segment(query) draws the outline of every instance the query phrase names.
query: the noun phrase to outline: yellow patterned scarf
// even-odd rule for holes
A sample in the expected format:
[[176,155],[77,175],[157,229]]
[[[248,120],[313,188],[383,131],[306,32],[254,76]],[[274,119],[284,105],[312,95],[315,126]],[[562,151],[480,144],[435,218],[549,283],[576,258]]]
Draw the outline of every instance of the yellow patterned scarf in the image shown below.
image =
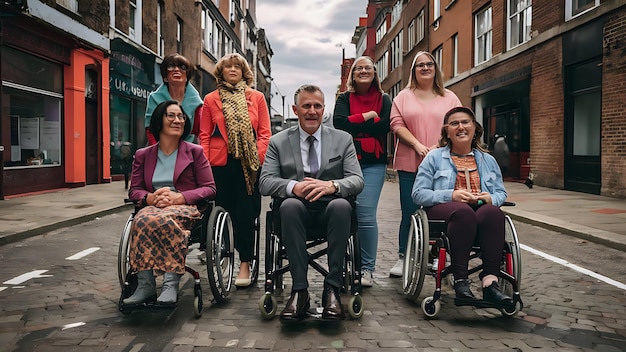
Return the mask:
[[232,155],[235,159],[241,160],[248,195],[252,195],[257,173],[260,167],[260,162],[254,134],[249,115],[245,94],[246,85],[245,81],[241,81],[234,86],[224,80],[218,87],[223,109],[223,113],[226,125],[228,142],[228,153]]

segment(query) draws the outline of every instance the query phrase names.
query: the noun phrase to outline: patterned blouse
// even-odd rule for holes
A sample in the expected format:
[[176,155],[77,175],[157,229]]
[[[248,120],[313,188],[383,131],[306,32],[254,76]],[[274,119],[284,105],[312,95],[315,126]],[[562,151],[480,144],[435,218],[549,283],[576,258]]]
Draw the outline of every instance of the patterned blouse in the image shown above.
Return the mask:
[[481,193],[480,184],[480,176],[478,171],[474,154],[473,152],[466,155],[460,155],[451,153],[451,157],[458,171],[455,186],[455,190],[465,190],[473,194],[477,194]]

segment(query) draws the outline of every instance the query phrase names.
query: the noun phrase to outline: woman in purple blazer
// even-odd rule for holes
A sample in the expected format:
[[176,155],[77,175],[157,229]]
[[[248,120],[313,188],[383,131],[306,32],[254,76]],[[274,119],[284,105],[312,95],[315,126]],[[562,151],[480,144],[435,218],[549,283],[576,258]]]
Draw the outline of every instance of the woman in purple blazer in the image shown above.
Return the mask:
[[[188,236],[195,223],[202,217],[196,205],[201,201],[214,199],[216,193],[216,189],[210,165],[200,146],[184,141],[191,129],[188,118],[177,101],[169,100],[158,104],[151,117],[150,131],[159,143],[136,151],[133,165],[129,198],[140,202],[141,209],[135,216],[131,230],[130,267],[137,273],[138,285],[133,295],[123,300],[124,304],[132,305],[155,301],[159,304],[176,304],[180,277],[185,271],[185,264]],[[156,290],[155,275],[164,273],[163,285],[160,296],[156,299]]]

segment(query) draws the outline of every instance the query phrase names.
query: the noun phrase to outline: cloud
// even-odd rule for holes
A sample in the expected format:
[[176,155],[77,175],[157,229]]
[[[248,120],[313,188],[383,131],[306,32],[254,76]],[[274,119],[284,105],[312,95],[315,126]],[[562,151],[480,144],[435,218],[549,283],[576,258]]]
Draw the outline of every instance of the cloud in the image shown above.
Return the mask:
[[272,99],[272,114],[282,114],[282,99],[279,95],[285,95],[285,114],[290,111],[294,92],[300,85],[307,83],[319,85],[325,94],[326,112],[332,113],[334,106],[334,97],[340,83],[340,70],[343,46],[346,57],[354,57],[355,50],[351,39],[360,17],[365,16],[367,0],[263,0],[257,2],[256,14],[258,27],[263,28],[274,53],[271,64],[271,70],[274,81],[272,92],[278,95]]

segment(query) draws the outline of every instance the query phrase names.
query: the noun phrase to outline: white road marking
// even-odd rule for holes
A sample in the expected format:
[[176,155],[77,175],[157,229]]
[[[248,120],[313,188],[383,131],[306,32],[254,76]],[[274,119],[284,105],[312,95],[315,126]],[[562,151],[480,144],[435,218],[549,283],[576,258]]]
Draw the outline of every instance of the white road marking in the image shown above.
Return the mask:
[[77,260],[94,252],[100,249],[100,247],[92,247],[87,249],[73,255],[64,259],[68,260]]
[[6,287],[0,287],[0,292],[8,288]]
[[62,330],[64,330],[81,326],[85,325],[87,323],[81,322],[76,322],[78,323],[73,323],[64,325],[62,328]]
[[520,248],[525,250],[561,265],[568,267],[574,270],[597,279],[624,290],[626,290],[626,284],[617,281],[594,272],[584,268],[560,258],[556,257],[523,244],[520,244]]
[[138,352],[146,345],[143,343],[137,343],[139,344],[135,344],[131,350],[128,352]]
[[33,278],[39,278],[50,277],[53,275],[40,275],[42,274],[48,271],[49,270],[35,270],[28,273],[23,274],[7,281],[3,282],[3,284],[8,285],[18,285],[24,282]]

